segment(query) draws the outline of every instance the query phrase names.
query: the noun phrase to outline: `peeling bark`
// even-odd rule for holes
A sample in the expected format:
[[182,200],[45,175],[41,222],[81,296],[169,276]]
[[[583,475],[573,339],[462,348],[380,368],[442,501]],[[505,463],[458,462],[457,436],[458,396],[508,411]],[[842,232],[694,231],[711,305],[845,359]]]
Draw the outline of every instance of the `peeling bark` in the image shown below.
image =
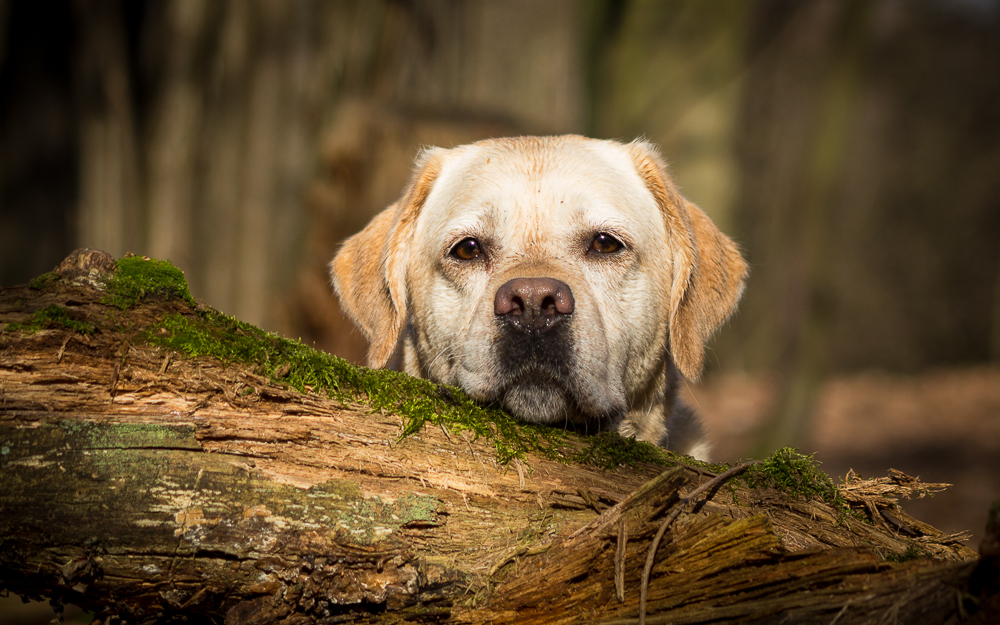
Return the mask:
[[[300,392],[255,373],[253,366],[190,358],[152,346],[141,338],[168,314],[197,314],[184,300],[150,298],[124,312],[101,302],[109,258],[93,253],[73,259],[39,285],[0,290],[0,587],[27,597],[43,597],[97,611],[101,622],[156,622],[197,617],[223,623],[473,623],[637,623],[642,569],[654,533],[673,514],[655,556],[648,591],[648,623],[766,623],[784,618],[800,623],[950,622],[963,614],[982,624],[997,616],[995,588],[984,582],[997,565],[997,553],[981,558],[952,538],[893,508],[891,483],[879,481],[877,495],[866,499],[857,483],[851,492],[860,512],[889,513],[893,523],[867,523],[817,500],[729,482],[688,503],[683,499],[714,474],[698,466],[641,464],[606,470],[530,454],[505,466],[496,461],[492,444],[458,428],[431,426],[401,439],[403,419],[389,412],[372,412],[365,403]],[[52,305],[63,308],[72,322],[94,326],[90,334],[55,323],[32,332],[25,329],[38,312]],[[903,564],[884,559],[916,548],[924,557]],[[625,602],[615,597],[617,576]]]

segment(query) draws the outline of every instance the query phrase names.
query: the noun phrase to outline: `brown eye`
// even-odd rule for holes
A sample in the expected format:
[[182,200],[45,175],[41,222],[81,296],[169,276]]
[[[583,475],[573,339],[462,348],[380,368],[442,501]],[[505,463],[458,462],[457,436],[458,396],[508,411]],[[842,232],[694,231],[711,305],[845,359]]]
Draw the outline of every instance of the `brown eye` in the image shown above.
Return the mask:
[[624,245],[616,238],[606,233],[598,233],[594,238],[591,244],[591,249],[599,253],[606,254],[610,254],[619,251]]
[[462,240],[453,247],[450,254],[462,260],[472,260],[478,257],[482,254],[482,249],[479,241],[473,238],[467,238]]

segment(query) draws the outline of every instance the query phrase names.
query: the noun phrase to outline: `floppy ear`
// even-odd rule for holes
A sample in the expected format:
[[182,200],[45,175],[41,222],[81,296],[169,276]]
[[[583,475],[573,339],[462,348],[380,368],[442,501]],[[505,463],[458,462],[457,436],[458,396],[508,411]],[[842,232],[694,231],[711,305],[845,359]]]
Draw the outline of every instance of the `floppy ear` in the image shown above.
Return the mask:
[[330,263],[330,273],[334,289],[339,297],[342,308],[362,331],[369,343],[366,363],[373,368],[385,367],[394,353],[401,334],[407,322],[407,299],[406,270],[415,222],[439,172],[440,164],[445,150],[430,147],[418,155],[410,182],[401,199],[381,212],[359,233],[346,240]]
[[645,142],[635,141],[628,146],[637,170],[659,205],[667,226],[668,244],[672,257],[672,281],[670,287],[669,320],[670,351],[675,365],[686,378],[693,381],[699,378],[704,360],[704,346],[708,338],[734,311],[742,293],[748,271],[747,266],[734,242],[719,231],[707,215],[696,206],[682,197],[670,179],[663,161],[655,147]]

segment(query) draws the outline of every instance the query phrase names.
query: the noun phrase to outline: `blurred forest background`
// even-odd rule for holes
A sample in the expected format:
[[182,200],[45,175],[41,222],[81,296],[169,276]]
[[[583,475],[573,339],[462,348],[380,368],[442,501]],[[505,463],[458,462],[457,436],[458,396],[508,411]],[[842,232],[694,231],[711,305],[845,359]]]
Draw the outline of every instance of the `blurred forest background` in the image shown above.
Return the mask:
[[682,190],[741,244],[753,271],[739,314],[714,341],[705,383],[688,390],[713,429],[719,459],[731,460],[791,443],[817,455],[831,473],[883,474],[891,466],[934,480],[960,483],[924,515],[943,528],[980,530],[989,500],[1000,495],[1000,2],[993,0],[343,0],[0,0],[0,285],[23,284],[81,246],[168,259],[186,272],[194,296],[225,312],[359,362],[364,340],[339,313],[325,269],[339,243],[399,196],[418,148],[429,144],[449,146],[497,135],[576,133],[629,140],[641,135],[660,145]]

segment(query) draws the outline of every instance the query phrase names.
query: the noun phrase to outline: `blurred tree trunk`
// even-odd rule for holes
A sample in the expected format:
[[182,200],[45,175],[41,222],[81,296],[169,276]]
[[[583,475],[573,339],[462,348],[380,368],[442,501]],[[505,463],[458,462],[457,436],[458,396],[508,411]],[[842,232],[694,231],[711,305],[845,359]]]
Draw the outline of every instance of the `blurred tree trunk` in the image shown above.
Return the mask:
[[346,321],[338,318],[324,267],[340,242],[402,191],[413,157],[424,144],[454,145],[493,135],[581,131],[583,110],[579,6],[575,2],[455,3],[425,0],[410,3],[306,0],[292,4],[278,0],[165,2],[136,4],[128,28],[122,4],[77,1],[77,15],[85,42],[81,92],[83,194],[79,243],[170,259],[187,272],[193,292],[220,308],[269,329],[285,329],[330,347],[331,336],[350,335]]
[[126,12],[120,2],[75,1],[80,40],[77,88],[81,138],[80,156],[81,186],[79,242],[121,253],[127,250],[171,259],[185,269],[197,295],[260,325],[273,325],[274,297],[297,271],[305,225],[305,195],[313,172],[322,120],[339,94],[338,77],[351,60],[348,53],[356,39],[372,38],[360,1],[331,3],[312,0],[292,4],[278,0],[146,3],[132,6],[134,24],[126,27]]
[[77,114],[80,137],[78,226],[80,240],[118,255],[133,248],[142,248],[139,169],[131,73],[122,4],[120,0],[75,0],[73,4],[79,25],[76,67]]
[[854,2],[841,5],[842,13],[830,16],[833,39],[828,48],[833,54],[818,90],[812,145],[808,148],[801,211],[802,294],[805,298],[804,311],[794,332],[792,352],[779,368],[780,383],[777,407],[758,445],[758,455],[763,455],[785,446],[801,446],[808,432],[822,382],[827,373],[828,349],[835,284],[832,233],[841,196],[839,190],[861,90],[870,22],[870,2]]
[[706,211],[724,231],[731,232],[739,166],[731,143],[739,111],[741,75],[748,18],[753,4],[737,0],[709,2],[604,2],[604,11],[593,14],[591,72],[592,105],[590,134],[627,140],[642,136],[657,143],[670,164],[671,172],[684,194]]
[[168,258],[179,267],[192,267],[194,213],[198,175],[198,142],[204,127],[204,107],[205,95],[199,73],[205,62],[204,51],[209,16],[207,3],[200,0],[164,3],[160,17],[160,36],[171,45],[164,46],[159,94],[153,103],[146,151],[148,224],[148,254],[158,258]]
[[752,162],[779,140],[785,153],[778,167],[757,179],[751,177],[743,182],[750,191],[744,199],[743,219],[753,218],[747,230],[753,234],[754,252],[767,269],[748,297],[749,313],[764,317],[750,347],[756,358],[771,361],[780,377],[775,409],[754,453],[759,456],[781,447],[802,445],[827,366],[834,283],[833,228],[841,199],[839,190],[856,119],[870,18],[867,2],[797,4],[783,8],[785,19],[758,15],[763,31],[755,33],[756,56],[747,85],[747,104],[753,108],[742,146],[745,159]]
[[162,65],[152,88],[151,129],[146,161],[150,174],[148,209],[150,214],[149,249],[187,269],[194,291],[221,308],[261,325],[271,325],[273,297],[294,274],[305,229],[305,195],[317,147],[316,137],[329,100],[336,96],[336,77],[344,63],[348,40],[342,35],[351,28],[357,3],[285,2],[258,0],[251,2],[204,3],[166,3],[156,8],[162,32],[149,35],[155,43],[153,55]]
[[[995,363],[1000,363],[1000,263],[998,263],[997,272],[994,287],[994,295],[990,333],[991,345],[991,360]],[[1000,248],[1000,243],[997,247]]]
[[850,2],[788,2],[761,0],[753,6],[737,140],[741,178],[735,231],[753,266],[749,287],[733,325],[725,361],[743,361],[747,369],[781,371],[783,391],[775,413],[786,414],[784,442],[800,437],[818,376],[875,367],[908,372],[934,364],[981,361],[988,357],[1000,253],[996,245],[1000,222],[1000,179],[987,173],[1000,165],[997,137],[1000,126],[1000,75],[990,70],[1000,54],[1000,21],[973,10],[938,3]]

